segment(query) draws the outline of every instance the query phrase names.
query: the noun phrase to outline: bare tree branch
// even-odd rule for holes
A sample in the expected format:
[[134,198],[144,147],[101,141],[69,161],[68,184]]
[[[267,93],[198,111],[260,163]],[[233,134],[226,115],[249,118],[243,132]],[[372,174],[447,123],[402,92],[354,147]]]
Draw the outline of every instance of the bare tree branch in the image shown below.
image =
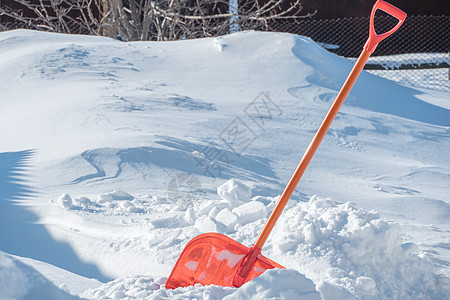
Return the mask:
[[100,0],[10,0],[22,6],[23,10],[14,10],[4,4],[0,8],[0,14],[8,17],[22,24],[27,28],[66,33],[84,33],[94,35],[104,35],[129,41],[140,40],[173,40],[206,37],[228,34],[232,25],[242,30],[254,29],[259,30],[268,30],[271,23],[281,20],[297,20],[311,15],[301,15],[301,0],[243,0],[239,1],[239,6],[230,8],[230,0]]

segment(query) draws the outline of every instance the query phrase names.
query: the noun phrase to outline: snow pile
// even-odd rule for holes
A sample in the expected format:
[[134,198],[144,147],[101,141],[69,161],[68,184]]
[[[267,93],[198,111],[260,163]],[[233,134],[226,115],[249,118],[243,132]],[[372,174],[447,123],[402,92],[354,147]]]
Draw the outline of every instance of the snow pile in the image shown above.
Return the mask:
[[229,300],[234,299],[253,299],[257,300],[274,299],[318,300],[322,299],[313,282],[302,274],[295,270],[277,269],[272,269],[265,272],[260,276],[245,284],[241,287],[233,294],[224,298]]
[[338,299],[360,297],[367,299],[420,299],[429,298],[444,299],[449,292],[448,279],[436,275],[428,264],[420,259],[415,253],[411,253],[415,247],[410,244],[402,244],[398,227],[390,224],[381,218],[377,212],[354,208],[350,203],[338,204],[329,199],[314,196],[307,202],[300,202],[285,212],[277,225],[276,230],[268,244],[273,248],[273,255],[279,257],[279,262],[287,266],[300,270],[319,285],[319,290],[325,295],[326,299]]
[[[415,253],[417,247],[411,243],[402,243],[397,225],[390,224],[383,220],[377,212],[353,207],[351,203],[339,204],[329,199],[313,196],[306,202],[290,202],[263,249],[263,254],[288,268],[284,270],[270,270],[236,290],[227,288],[198,286],[166,291],[163,285],[164,278],[155,279],[136,275],[122,277],[99,288],[88,292],[83,295],[91,299],[111,299],[144,297],[152,299],[190,298],[194,297],[218,299],[228,295],[229,299],[265,299],[269,298],[284,299],[320,299],[319,293],[326,299],[353,299],[358,296],[367,299],[411,299],[428,298],[443,299],[450,292],[448,278],[436,274],[428,262],[424,261]],[[192,226],[200,232],[221,232],[244,244],[249,245],[255,241],[268,216],[268,210],[264,203],[273,208],[276,198],[258,196],[234,209],[229,207],[229,203],[221,201],[204,201],[203,208],[196,210],[189,208],[184,213],[187,228]],[[261,216],[250,221],[248,215],[239,215],[240,210],[258,215],[253,207],[264,206]],[[160,227],[179,227],[180,223],[162,219]],[[235,186],[229,188],[229,193],[236,193]],[[173,254],[173,246],[165,250]],[[241,182],[239,189],[246,187]]]
[[83,196],[78,198],[72,198],[68,193],[64,193],[56,200],[56,204],[61,207],[65,208],[69,210],[87,210],[95,208],[93,207],[98,207],[98,205],[93,202],[88,198]]
[[152,207],[158,199],[149,195],[137,198],[121,190],[116,190],[116,191],[100,194],[99,194],[95,202],[88,197],[82,196],[74,198],[67,193],[64,193],[58,197],[56,201],[50,201],[61,207],[68,210],[101,213],[105,215],[124,215],[148,213],[152,211]]
[[148,276],[130,275],[125,277],[116,279],[97,288],[88,290],[80,295],[80,297],[90,299],[126,299],[156,299],[160,300],[165,299],[220,299],[236,290],[233,288],[227,288],[215,286],[203,286],[199,285],[194,287],[179,288],[174,290],[169,290],[164,288],[164,284],[167,278],[155,278]]
[[91,299],[140,299],[148,297],[149,294],[156,290],[160,289],[161,284],[164,283],[164,280],[155,280],[151,277],[145,276],[130,275],[123,278],[117,279],[103,285],[98,288],[88,290],[80,295],[81,297]]
[[215,200],[205,201],[199,208],[196,214],[193,210],[188,210],[185,215],[186,221],[191,222],[195,217],[195,227],[201,232],[215,232],[230,233],[235,232],[237,228],[252,222],[263,219],[268,216],[268,209],[265,203],[261,202],[261,197],[255,197],[251,200],[251,189],[241,182],[235,179],[231,179],[226,182],[217,188],[217,194],[223,199],[219,201]]
[[105,284],[95,289],[91,289],[81,294],[80,297],[91,299],[190,299],[269,299],[282,299],[315,300],[321,299],[320,293],[317,291],[313,282],[297,271],[293,270],[278,269],[267,271],[252,281],[248,282],[238,289],[232,287],[208,286],[199,285],[171,290],[164,287],[164,283],[167,278],[153,278],[149,276],[130,275]]
[[26,265],[9,255],[0,251],[0,299],[5,300],[16,300],[25,299],[29,300],[50,299],[57,299],[61,300],[68,299],[78,299],[55,286],[43,276],[34,269]]

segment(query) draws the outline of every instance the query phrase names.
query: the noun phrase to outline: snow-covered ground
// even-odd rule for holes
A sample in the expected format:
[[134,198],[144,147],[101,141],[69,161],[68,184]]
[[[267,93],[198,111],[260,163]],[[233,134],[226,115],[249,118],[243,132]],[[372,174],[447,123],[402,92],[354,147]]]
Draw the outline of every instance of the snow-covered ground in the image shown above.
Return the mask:
[[106,38],[56,34],[20,30],[0,33],[0,299],[69,299],[73,297],[92,299],[177,299],[194,298],[217,299],[446,299],[450,293],[450,93],[409,87],[363,72],[342,108],[263,249],[264,255],[285,266],[285,270],[270,270],[238,289],[213,286],[199,286],[167,290],[164,284],[185,244],[202,232],[220,232],[247,246],[252,245],[351,68],[351,62],[328,52],[307,38],[279,33],[242,32],[217,38],[169,42],[141,42],[125,43]]
[[[416,88],[422,88],[442,90],[447,92],[450,91],[450,72],[449,68],[431,69],[413,69],[413,66],[430,64],[439,65],[450,64],[450,53],[415,53],[413,54],[404,54],[385,56],[376,56],[369,58],[368,64],[374,64],[382,66],[386,70],[369,70],[370,73],[392,80],[404,85],[412,86]],[[402,66],[406,66],[409,65],[411,69],[405,70],[397,70]],[[355,59],[351,59],[351,61],[356,61],[356,57]]]

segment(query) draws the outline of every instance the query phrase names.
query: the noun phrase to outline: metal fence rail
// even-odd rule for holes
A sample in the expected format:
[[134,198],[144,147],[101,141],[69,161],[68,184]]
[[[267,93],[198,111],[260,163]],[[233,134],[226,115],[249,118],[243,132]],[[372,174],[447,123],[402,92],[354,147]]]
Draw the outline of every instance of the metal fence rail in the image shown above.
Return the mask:
[[[28,24],[24,22],[17,21],[15,22],[8,22],[0,23],[0,32],[3,31],[18,29],[28,29],[44,31],[52,31],[46,27],[42,25],[32,23]],[[69,20],[65,22],[71,34],[77,34],[88,35],[91,33],[87,29],[82,27],[78,24],[74,23]]]

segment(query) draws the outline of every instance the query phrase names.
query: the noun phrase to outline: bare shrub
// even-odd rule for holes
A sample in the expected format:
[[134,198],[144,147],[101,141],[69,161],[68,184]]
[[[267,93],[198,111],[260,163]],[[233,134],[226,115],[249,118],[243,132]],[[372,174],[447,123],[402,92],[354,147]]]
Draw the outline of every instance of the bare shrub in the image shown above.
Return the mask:
[[12,0],[14,6],[2,4],[0,8],[0,16],[5,16],[26,28],[65,33],[79,33],[95,35],[104,35],[128,41],[145,40],[174,40],[216,36],[226,34],[232,31],[254,29],[268,29],[270,22],[282,19],[296,20],[306,16],[299,14],[302,8],[300,0],[293,0],[288,2],[283,0],[252,1],[248,0],[241,1],[231,0],[114,0]]

